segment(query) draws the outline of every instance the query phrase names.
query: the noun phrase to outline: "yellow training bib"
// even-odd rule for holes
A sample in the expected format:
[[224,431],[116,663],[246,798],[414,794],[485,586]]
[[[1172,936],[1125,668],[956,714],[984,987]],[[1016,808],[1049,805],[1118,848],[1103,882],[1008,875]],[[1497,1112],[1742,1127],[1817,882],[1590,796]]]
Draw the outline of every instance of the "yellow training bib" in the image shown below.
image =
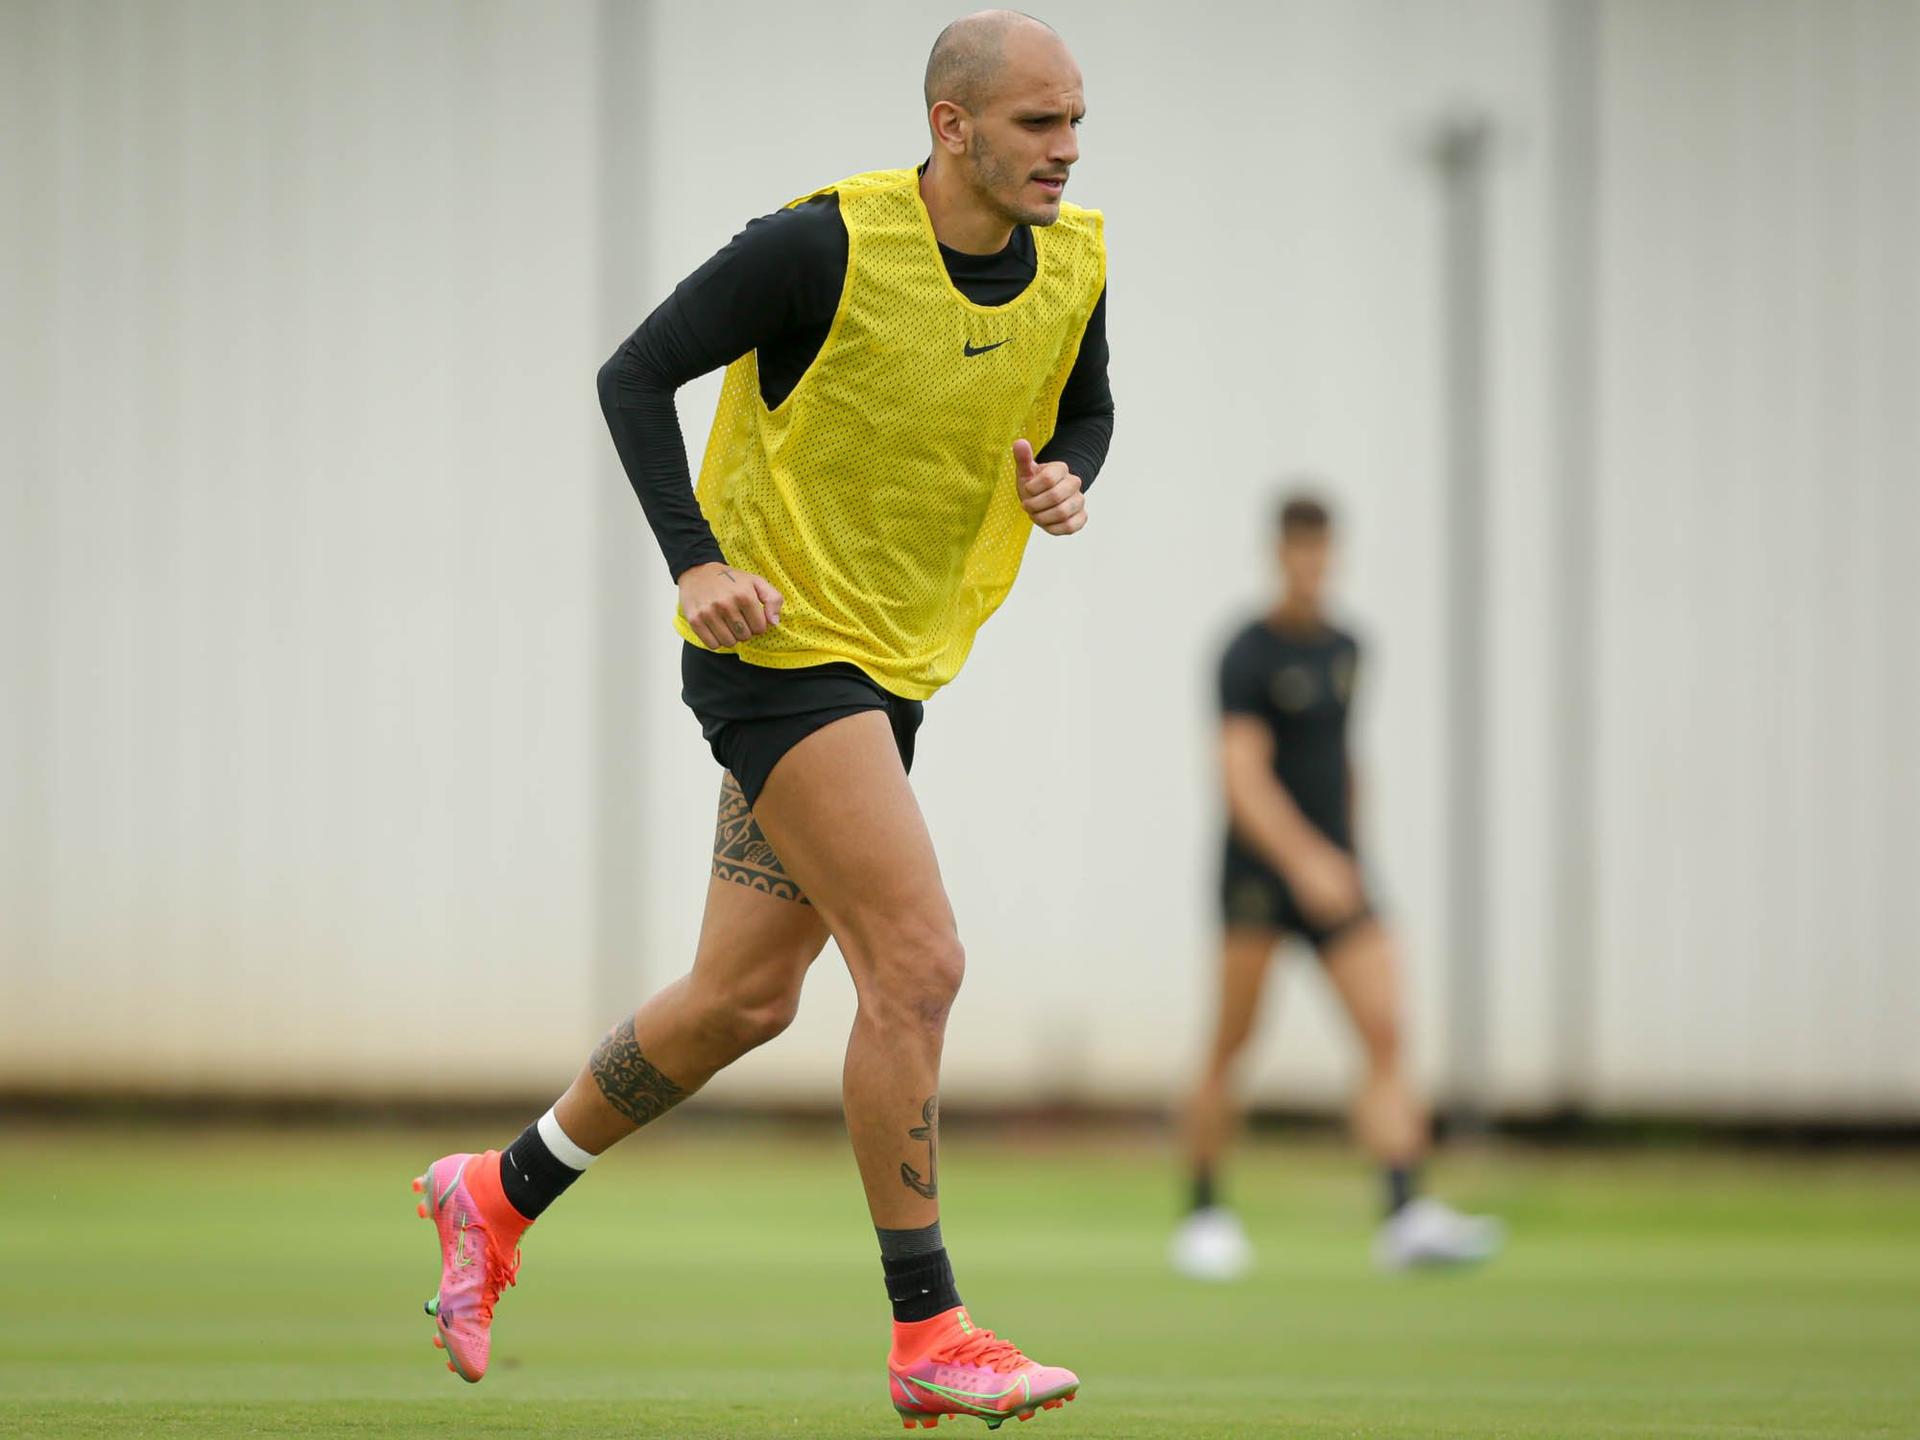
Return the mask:
[[[1022,437],[1039,452],[1053,435],[1060,395],[1106,280],[1102,214],[1064,203],[1056,225],[1033,228],[1038,272],[1025,291],[1004,306],[977,306],[955,289],[943,263],[914,169],[860,174],[818,193],[836,193],[849,239],[848,270],[838,309],[820,354],[777,410],[763,404],[755,354],[743,355],[726,374],[697,487],[698,501],[730,565],[764,576],[786,597],[781,624],[733,649],[749,663],[778,669],[851,661],[893,694],[924,701],[959,672],[979,627],[1005,599],[1017,575],[1031,525],[1016,492],[1011,446]],[[679,634],[700,645],[682,616],[675,615]]]

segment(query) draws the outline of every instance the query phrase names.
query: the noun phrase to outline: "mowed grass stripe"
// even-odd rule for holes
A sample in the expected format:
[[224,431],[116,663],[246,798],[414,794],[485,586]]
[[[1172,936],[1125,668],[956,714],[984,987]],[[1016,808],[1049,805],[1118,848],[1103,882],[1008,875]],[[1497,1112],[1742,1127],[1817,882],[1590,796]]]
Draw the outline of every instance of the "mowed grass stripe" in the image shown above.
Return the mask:
[[[1261,1259],[1250,1282],[1222,1290],[1181,1283],[1163,1265],[1178,1189],[1160,1146],[1074,1141],[1000,1144],[957,1130],[942,1149],[943,1202],[962,1290],[979,1319],[1084,1376],[1082,1401],[1020,1431],[1063,1436],[1851,1436],[1920,1434],[1920,1165],[1910,1159],[1803,1162],[1722,1154],[1472,1154],[1449,1160],[1437,1177],[1450,1196],[1503,1213],[1515,1227],[1511,1254],[1479,1274],[1385,1278],[1367,1266],[1374,1181],[1346,1150],[1322,1144],[1256,1145],[1231,1177]],[[529,1237],[521,1283],[502,1303],[493,1374],[473,1388],[445,1373],[419,1305],[435,1284],[432,1231],[413,1216],[408,1180],[431,1157],[475,1136],[14,1130],[0,1142],[0,1433],[24,1435],[877,1435],[898,1432],[884,1388],[885,1311],[871,1237],[844,1144],[672,1123],[609,1157]]]

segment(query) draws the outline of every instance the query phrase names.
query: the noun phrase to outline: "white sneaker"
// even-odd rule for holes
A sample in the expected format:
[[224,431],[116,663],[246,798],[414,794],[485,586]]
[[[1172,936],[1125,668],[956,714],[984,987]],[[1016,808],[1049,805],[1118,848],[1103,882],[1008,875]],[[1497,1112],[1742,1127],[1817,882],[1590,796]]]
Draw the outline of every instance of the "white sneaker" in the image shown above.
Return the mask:
[[1251,1267],[1253,1258],[1252,1248],[1236,1215],[1225,1207],[1213,1206],[1192,1212],[1177,1229],[1170,1246],[1170,1262],[1177,1272],[1191,1279],[1219,1282],[1233,1281],[1243,1277]]
[[1414,1267],[1468,1264],[1486,1260],[1499,1251],[1505,1239],[1505,1226],[1495,1218],[1463,1215],[1438,1200],[1423,1198],[1412,1201],[1382,1224],[1374,1243],[1374,1262],[1384,1270],[1401,1270]]

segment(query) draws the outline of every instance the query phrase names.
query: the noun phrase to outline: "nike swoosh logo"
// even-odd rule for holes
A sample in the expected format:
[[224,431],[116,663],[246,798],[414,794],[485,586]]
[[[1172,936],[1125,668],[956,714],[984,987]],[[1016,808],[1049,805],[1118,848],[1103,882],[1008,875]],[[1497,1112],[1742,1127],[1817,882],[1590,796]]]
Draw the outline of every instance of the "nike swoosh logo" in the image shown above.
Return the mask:
[[460,1182],[468,1162],[464,1160],[452,1179],[443,1190],[439,1192],[435,1202],[435,1210],[443,1208],[446,1202]]
[[1009,343],[1008,339],[979,347],[972,346],[970,342],[963,342],[963,353],[967,358],[987,353]]

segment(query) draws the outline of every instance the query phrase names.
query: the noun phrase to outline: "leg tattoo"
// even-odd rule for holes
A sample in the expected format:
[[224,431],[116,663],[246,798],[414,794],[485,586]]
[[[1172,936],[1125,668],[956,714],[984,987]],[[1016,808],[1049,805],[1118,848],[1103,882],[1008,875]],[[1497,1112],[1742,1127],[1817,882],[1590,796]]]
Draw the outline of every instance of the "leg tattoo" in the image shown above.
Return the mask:
[[631,1016],[614,1028],[603,1040],[592,1055],[589,1068],[599,1088],[610,1105],[638,1126],[646,1125],[685,1098],[685,1092],[645,1059],[637,1044]]
[[723,780],[716,829],[713,874],[723,881],[741,884],[776,898],[810,904],[803,892],[786,874],[775,852],[755,819],[739,785],[730,773]]
[[910,1128],[908,1132],[910,1138],[917,1141],[924,1140],[928,1146],[928,1169],[924,1181],[919,1171],[904,1161],[901,1165],[901,1179],[905,1186],[925,1198],[937,1198],[937,1096],[929,1096],[922,1107],[922,1125]]

